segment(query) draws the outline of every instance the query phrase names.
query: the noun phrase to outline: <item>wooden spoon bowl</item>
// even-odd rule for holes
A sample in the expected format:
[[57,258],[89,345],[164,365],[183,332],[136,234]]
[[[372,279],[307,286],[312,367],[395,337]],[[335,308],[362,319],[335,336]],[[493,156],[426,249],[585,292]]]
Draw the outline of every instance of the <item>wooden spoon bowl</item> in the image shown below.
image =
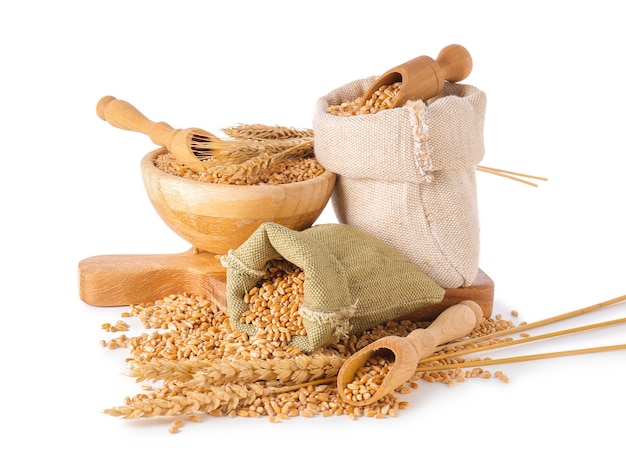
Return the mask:
[[423,55],[390,69],[378,77],[361,99],[360,103],[361,107],[382,86],[388,86],[400,82],[399,91],[391,101],[391,108],[400,107],[408,100],[415,100],[419,99],[426,101],[442,92],[445,81],[458,82],[468,77],[472,69],[473,62],[470,54],[462,45],[452,44],[442,49],[435,60],[427,56]]
[[[375,402],[392,392],[412,377],[421,358],[429,357],[439,345],[462,338],[470,333],[479,323],[483,317],[483,311],[477,303],[467,300],[447,308],[425,329],[415,329],[407,337],[390,336],[379,339],[358,351],[345,361],[338,374],[337,385],[339,395],[345,402],[357,406],[364,406]],[[347,386],[354,381],[356,373],[371,358],[377,354],[391,354],[394,358],[393,363],[378,389],[369,398],[353,399],[346,393]]]

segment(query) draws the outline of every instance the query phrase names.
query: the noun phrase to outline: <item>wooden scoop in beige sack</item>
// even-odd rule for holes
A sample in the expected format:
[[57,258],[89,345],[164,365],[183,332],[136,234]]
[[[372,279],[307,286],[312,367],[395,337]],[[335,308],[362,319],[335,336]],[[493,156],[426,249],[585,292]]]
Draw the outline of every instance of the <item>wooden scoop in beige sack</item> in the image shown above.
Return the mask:
[[389,86],[401,82],[396,96],[392,98],[389,104],[389,108],[400,107],[407,101],[420,99],[425,101],[441,93],[445,81],[458,82],[468,77],[472,69],[473,63],[470,54],[463,46],[453,44],[447,46],[441,50],[436,60],[424,55],[392,68],[378,77],[361,99],[360,106],[364,105],[381,86]]
[[[420,359],[430,356],[439,345],[465,337],[477,326],[483,317],[483,311],[478,304],[470,300],[466,300],[447,308],[425,329],[415,329],[407,337],[390,336],[384,337],[359,350],[348,359],[344,363],[338,373],[337,382],[338,393],[345,402],[357,406],[364,406],[375,402],[405,383],[414,374]],[[370,396],[362,396],[354,398],[350,386],[355,380],[356,373],[371,358],[378,354],[390,354],[394,356],[393,363],[376,392]]]
[[99,100],[96,109],[98,116],[115,127],[125,130],[139,132],[149,136],[154,143],[167,149],[175,159],[192,169],[199,172],[205,169],[201,161],[209,157],[208,144],[220,139],[209,132],[196,128],[176,129],[164,122],[154,122],[150,120],[129,103],[111,96],[105,96]]

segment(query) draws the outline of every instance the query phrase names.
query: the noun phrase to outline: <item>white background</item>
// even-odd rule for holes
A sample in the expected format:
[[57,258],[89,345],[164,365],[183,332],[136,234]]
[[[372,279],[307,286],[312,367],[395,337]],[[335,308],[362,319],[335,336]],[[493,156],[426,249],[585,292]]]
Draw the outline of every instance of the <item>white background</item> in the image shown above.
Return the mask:
[[[178,435],[169,435],[168,420],[119,421],[100,412],[138,391],[138,386],[123,374],[125,352],[102,349],[98,342],[107,336],[99,325],[117,319],[124,308],[96,308],[79,301],[76,270],[79,260],[100,254],[179,253],[189,246],[165,226],[150,205],[140,179],[139,160],[155,147],[145,135],[115,129],[95,116],[96,101],[109,94],[133,103],[149,117],[180,128],[199,127],[212,131],[242,122],[309,127],[317,98],[351,80],[380,73],[417,55],[435,56],[445,44],[460,43],[472,53],[475,68],[467,81],[488,94],[484,165],[549,177],[538,189],[483,173],[478,175],[481,228],[481,267],[496,283],[495,313],[521,312],[518,320],[535,321],[626,294],[624,237],[625,165],[624,24],[619,2],[537,1],[511,2],[431,1],[359,2],[305,2],[79,1],[4,2],[0,8],[0,110],[3,166],[0,185],[3,241],[0,262],[3,276],[0,392],[4,433],[0,455],[1,468],[122,468],[215,467],[219,462],[233,468],[319,467],[480,468],[623,468],[626,376],[624,351],[494,366],[511,377],[508,385],[495,380],[471,380],[450,389],[440,384],[424,384],[410,396],[411,407],[394,419],[300,418],[273,425],[263,419],[206,419],[200,424],[188,423]],[[493,353],[494,357],[624,343],[625,327],[612,328]],[[548,331],[625,316],[623,304],[540,330]],[[335,221],[330,208],[319,221]]]

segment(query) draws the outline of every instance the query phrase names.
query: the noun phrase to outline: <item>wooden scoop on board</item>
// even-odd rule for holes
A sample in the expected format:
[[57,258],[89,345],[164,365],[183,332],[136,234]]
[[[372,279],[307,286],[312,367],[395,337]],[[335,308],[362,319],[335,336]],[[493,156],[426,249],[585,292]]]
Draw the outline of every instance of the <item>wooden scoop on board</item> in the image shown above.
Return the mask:
[[164,122],[154,122],[150,120],[133,106],[127,102],[111,96],[105,96],[98,101],[96,109],[97,115],[103,120],[120,129],[138,132],[148,135],[154,143],[166,148],[177,161],[196,171],[203,171],[205,167],[200,160],[210,157],[207,145],[220,139],[214,135],[199,128],[176,129]]
[[[477,303],[470,300],[465,300],[444,310],[426,329],[415,329],[407,337],[389,336],[380,339],[359,350],[345,361],[338,373],[337,382],[338,393],[345,402],[357,406],[364,406],[375,402],[390,393],[410,379],[418,365],[419,360],[430,356],[439,345],[465,337],[477,326],[483,317],[483,311]],[[394,357],[393,363],[376,392],[370,398],[356,399],[350,398],[346,393],[349,384],[355,380],[356,373],[373,355],[391,353]]]
[[441,93],[445,81],[458,82],[468,77],[472,69],[473,63],[469,52],[462,46],[452,43],[441,50],[436,60],[424,55],[415,58],[407,62],[390,69],[379,77],[362,97],[359,104],[363,106],[381,86],[388,86],[401,81],[397,95],[390,102],[390,108],[402,106],[408,100],[415,100],[420,99],[425,101]]

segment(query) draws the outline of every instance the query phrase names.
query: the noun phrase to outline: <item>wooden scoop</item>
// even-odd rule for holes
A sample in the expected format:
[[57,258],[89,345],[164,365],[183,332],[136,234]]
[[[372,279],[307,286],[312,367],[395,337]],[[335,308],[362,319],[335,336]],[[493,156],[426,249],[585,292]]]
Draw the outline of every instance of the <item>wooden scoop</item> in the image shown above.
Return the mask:
[[176,129],[164,122],[154,122],[150,120],[129,103],[111,96],[105,96],[99,100],[96,109],[98,116],[115,127],[125,130],[138,132],[148,135],[154,143],[167,149],[174,158],[195,171],[203,171],[205,168],[201,161],[209,157],[208,143],[219,141],[219,138],[210,133],[198,128]]
[[[345,402],[357,406],[364,406],[377,401],[403,384],[415,373],[420,358],[429,357],[439,345],[462,338],[467,335],[476,327],[483,317],[482,309],[476,302],[465,300],[444,310],[426,329],[415,329],[407,337],[390,336],[379,339],[358,351],[345,361],[339,372],[337,379],[338,393]],[[367,360],[376,354],[390,352],[396,357],[393,363],[378,389],[369,399],[355,400],[348,397],[345,392],[346,387],[354,380],[356,372],[365,364]]]
[[408,100],[415,100],[420,99],[425,101],[441,93],[445,81],[456,82],[465,79],[470,73],[472,69],[472,59],[469,53],[463,46],[453,44],[447,46],[441,50],[436,60],[426,56],[420,56],[389,70],[380,76],[370,87],[361,99],[360,105],[363,106],[381,86],[393,84],[397,82],[402,82],[397,95],[392,99],[390,104],[391,108],[402,106]]

